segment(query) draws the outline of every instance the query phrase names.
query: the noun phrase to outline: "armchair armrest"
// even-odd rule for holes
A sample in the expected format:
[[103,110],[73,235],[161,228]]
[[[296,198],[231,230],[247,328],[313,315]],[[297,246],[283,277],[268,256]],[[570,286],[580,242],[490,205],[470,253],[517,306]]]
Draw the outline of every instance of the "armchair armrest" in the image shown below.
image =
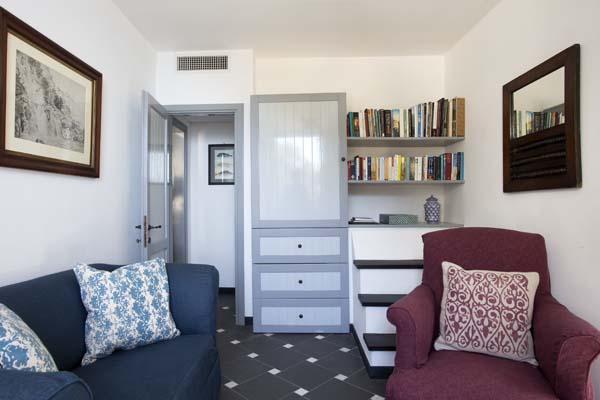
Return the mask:
[[0,399],[23,400],[92,400],[92,395],[87,385],[84,381],[71,372],[53,372],[45,373],[0,369]]
[[552,296],[548,294],[537,296],[534,309],[533,330],[535,353],[541,369],[559,397],[574,400],[589,400],[593,398],[593,389],[591,385],[590,372],[591,364],[600,352],[600,332],[587,322],[572,313]]
[[397,345],[396,349],[395,366],[402,369],[419,368],[426,363],[431,349],[435,324],[434,297],[432,290],[426,285],[421,284],[417,287],[409,294],[396,302],[387,309],[387,319],[397,328],[396,341]]
[[213,266],[193,264],[167,264],[170,293],[170,302],[171,312],[177,327],[183,334],[215,334],[218,297],[219,277],[217,269]]

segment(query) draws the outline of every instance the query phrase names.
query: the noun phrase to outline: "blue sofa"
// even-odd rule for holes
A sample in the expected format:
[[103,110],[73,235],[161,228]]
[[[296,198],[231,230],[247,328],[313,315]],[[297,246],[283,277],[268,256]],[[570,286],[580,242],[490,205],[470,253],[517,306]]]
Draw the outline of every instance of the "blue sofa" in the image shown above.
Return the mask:
[[[170,304],[173,317],[181,335],[177,338],[126,351],[118,351],[85,367],[79,366],[85,351],[84,331],[86,311],[81,301],[79,286],[73,271],[66,271],[0,288],[0,301],[19,315],[38,335],[52,355],[60,371],[55,373],[34,373],[19,371],[0,370],[0,399],[24,400],[210,400],[218,398],[220,386],[220,368],[215,339],[218,280],[218,272],[214,267],[205,265],[167,264],[170,292]],[[119,267],[114,265],[96,264],[95,268],[111,271]]]

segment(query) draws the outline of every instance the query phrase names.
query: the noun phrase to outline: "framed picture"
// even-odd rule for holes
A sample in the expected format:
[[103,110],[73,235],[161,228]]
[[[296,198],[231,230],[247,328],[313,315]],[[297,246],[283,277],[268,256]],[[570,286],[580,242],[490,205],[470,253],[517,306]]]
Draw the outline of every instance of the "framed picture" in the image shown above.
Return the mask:
[[0,166],[28,169],[99,178],[100,164],[100,147],[102,74],[5,10],[0,7]]
[[208,181],[209,185],[234,185],[234,144],[219,144],[217,145],[209,145],[209,169],[208,167],[209,174]]

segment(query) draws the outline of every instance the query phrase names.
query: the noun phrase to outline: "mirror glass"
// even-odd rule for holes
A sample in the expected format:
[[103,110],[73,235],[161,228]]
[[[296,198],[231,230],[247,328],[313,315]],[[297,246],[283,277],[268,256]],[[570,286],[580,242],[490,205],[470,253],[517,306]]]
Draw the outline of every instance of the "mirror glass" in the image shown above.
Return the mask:
[[565,99],[564,86],[565,68],[561,67],[553,72],[518,90],[513,93],[512,105],[511,138],[514,139],[549,128],[564,123],[564,105]]

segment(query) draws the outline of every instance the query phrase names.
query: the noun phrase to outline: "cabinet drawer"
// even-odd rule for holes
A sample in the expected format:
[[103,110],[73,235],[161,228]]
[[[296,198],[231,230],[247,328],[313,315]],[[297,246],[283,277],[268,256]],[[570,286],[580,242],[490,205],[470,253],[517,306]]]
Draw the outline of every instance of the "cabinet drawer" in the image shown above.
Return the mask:
[[347,261],[347,228],[322,228],[320,229],[254,229],[253,234],[253,256],[255,263],[338,263]]
[[253,285],[254,297],[261,298],[348,298],[348,264],[254,264],[253,269],[254,281]]
[[348,298],[344,299],[254,299],[254,332],[260,332],[348,332],[349,325],[348,318]]

